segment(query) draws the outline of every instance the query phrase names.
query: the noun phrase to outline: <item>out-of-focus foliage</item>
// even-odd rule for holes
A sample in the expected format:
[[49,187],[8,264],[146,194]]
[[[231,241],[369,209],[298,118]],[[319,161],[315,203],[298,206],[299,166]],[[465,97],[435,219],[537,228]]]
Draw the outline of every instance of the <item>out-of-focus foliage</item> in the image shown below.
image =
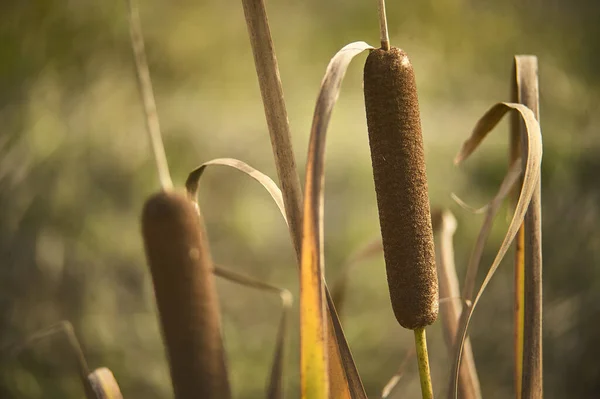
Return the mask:
[[[126,398],[170,398],[169,379],[139,233],[139,215],[144,198],[159,187],[146,139],[130,50],[124,1],[45,1],[0,1],[0,347],[23,339],[29,334],[62,319],[72,320],[91,367],[108,366],[114,373]],[[500,182],[507,164],[507,140],[497,135],[460,170],[452,168],[452,157],[480,114],[491,104],[508,98],[512,55],[530,53],[539,56],[544,145],[543,180],[545,283],[545,378],[547,398],[596,398],[600,392],[597,336],[600,332],[600,248],[599,135],[599,86],[600,6],[594,1],[507,1],[429,0],[416,2],[388,2],[391,42],[410,53],[419,86],[432,202],[452,206],[449,194],[452,190],[471,203],[482,204]],[[208,159],[227,156],[239,158],[275,178],[275,171],[241,6],[236,0],[165,2],[150,0],[141,3],[141,15],[167,152],[175,182],[181,187],[188,171]],[[308,133],[320,80],[330,57],[346,43],[357,40],[379,43],[375,1],[271,1],[267,4],[288,107],[298,163],[303,176]],[[287,231],[273,203],[257,184],[229,170],[213,170],[203,180],[200,197],[216,262],[297,291],[297,269]],[[353,250],[379,233],[361,87],[362,57],[349,70],[332,120],[327,159],[325,243],[327,275],[334,278],[341,263]],[[352,270],[343,323],[367,392],[375,396],[395,371],[413,337],[396,325],[389,304],[382,258]],[[279,314],[279,303],[269,296],[222,282],[219,287],[234,397],[261,398],[266,383]],[[474,315],[471,338],[485,398],[506,398],[512,390],[512,270],[506,261]],[[82,393],[66,343],[55,337],[13,358],[0,358],[0,398],[79,398]],[[460,224],[455,238],[458,270],[463,273],[481,218],[454,208]],[[430,329],[430,351],[435,390],[445,390],[449,366],[439,322]],[[297,337],[290,344],[288,391],[293,398],[297,391]],[[419,391],[415,370],[408,370],[398,389],[411,398]],[[500,218],[483,265],[489,265],[508,222]]]

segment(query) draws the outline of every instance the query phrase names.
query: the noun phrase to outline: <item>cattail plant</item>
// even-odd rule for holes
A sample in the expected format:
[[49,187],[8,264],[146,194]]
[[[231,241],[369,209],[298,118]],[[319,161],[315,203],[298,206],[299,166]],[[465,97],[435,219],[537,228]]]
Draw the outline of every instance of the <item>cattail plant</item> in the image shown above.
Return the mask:
[[[300,190],[281,82],[263,0],[242,0],[281,189],[267,176],[239,160],[223,157],[202,163],[188,175],[185,194],[173,188],[161,135],[137,8],[128,0],[132,47],[149,140],[158,172],[161,189],[146,200],[141,217],[142,238],[153,285],[175,398],[231,398],[231,392],[222,335],[215,275],[242,285],[280,294],[283,310],[276,341],[274,359],[266,395],[268,399],[284,398],[283,370],[287,316],[293,300],[289,291],[214,265],[202,216],[197,199],[201,176],[209,165],[231,166],[255,179],[269,192],[288,226],[300,269],[300,394],[302,399],[368,399],[324,278],[324,189],[326,132],[347,68],[355,56],[369,50],[364,69],[364,95],[370,151],[382,239],[369,245],[350,260],[349,265],[383,250],[390,297],[395,318],[402,327],[414,331],[415,348],[408,351],[398,371],[382,391],[386,398],[399,380],[409,359],[416,354],[423,398],[433,398],[425,329],[436,321],[440,301],[418,97],[413,67],[405,51],[389,44],[384,0],[378,0],[381,48],[376,49],[361,40],[342,47],[329,62],[318,93],[309,139],[304,195]],[[454,266],[452,242],[453,226],[446,213],[437,216],[443,238],[440,247],[441,290],[445,299],[443,327],[448,348],[454,355],[448,397],[455,397],[459,391],[458,377],[463,378],[460,390],[462,399],[481,397],[467,332],[473,310],[524,220],[528,262],[533,266],[524,279],[523,297],[527,312],[517,315],[517,320],[525,319],[517,340],[521,341],[516,360],[522,367],[515,372],[522,387],[522,398],[541,398],[541,255],[539,183],[541,156],[541,133],[537,119],[537,80],[533,79],[534,64],[530,58],[526,81],[516,103],[497,103],[479,120],[455,161],[459,163],[471,154],[508,111],[515,111],[525,123],[513,132],[513,141],[519,136],[522,144],[514,149],[509,170],[494,199],[487,206],[485,219],[469,262],[461,296]],[[475,292],[474,282],[495,214],[522,174],[522,185],[509,229],[479,291]],[[111,371],[102,367],[90,373],[77,344],[81,379],[88,399],[122,398],[121,392]],[[341,304],[344,278],[335,292]],[[466,361],[461,368],[461,355],[466,345]],[[73,337],[71,326],[66,326],[67,336]]]
[[[380,21],[382,36],[382,48],[370,51],[364,70],[364,91],[371,155],[389,290],[394,313],[401,326],[414,331],[423,397],[430,398],[433,394],[429,373],[425,328],[436,320],[438,312],[438,286],[424,156],[419,108],[414,73],[408,57],[404,51],[389,45],[384,11],[380,11]],[[379,10],[384,10],[383,0]]]
[[190,398],[200,396],[205,398],[226,399],[231,396],[225,361],[225,356],[221,334],[220,317],[211,257],[201,216],[197,209],[185,194],[173,191],[165,153],[162,141],[149,70],[145,55],[142,32],[137,8],[134,3],[129,1],[131,39],[140,91],[147,123],[147,130],[159,174],[162,191],[153,195],[146,201],[142,215],[142,229],[145,251],[152,276],[162,329],[169,359],[172,383],[176,398]]

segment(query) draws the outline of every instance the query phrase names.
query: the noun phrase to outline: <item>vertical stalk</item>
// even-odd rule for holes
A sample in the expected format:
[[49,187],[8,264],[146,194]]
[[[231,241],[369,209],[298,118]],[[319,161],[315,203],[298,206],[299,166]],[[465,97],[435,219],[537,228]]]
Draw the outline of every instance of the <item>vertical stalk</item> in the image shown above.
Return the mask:
[[150,143],[157,169],[161,186],[163,190],[172,190],[173,184],[170,175],[166,156],[161,134],[160,127],[154,95],[146,56],[144,43],[138,7],[134,0],[128,0],[129,14],[130,19],[129,23],[132,48],[135,62],[139,88],[146,120],[147,130]]
[[[524,302],[524,260],[525,223],[523,222],[520,227],[514,241],[515,242],[514,263],[514,297],[513,301],[514,313],[514,378],[516,399],[521,399],[523,355]],[[509,145],[509,166],[521,156],[521,122],[517,114],[511,115]],[[516,61],[512,71],[511,98],[511,102],[519,103],[519,91],[517,82]],[[519,197],[522,184],[522,177],[521,177],[514,191],[514,202],[515,206]]]
[[277,171],[282,191],[286,214],[296,252],[300,257],[302,229],[302,194],[291,142],[291,136],[281,81],[265,7],[263,0],[242,0],[249,35],[269,132]]
[[[525,283],[524,296],[523,360],[521,399],[541,399],[543,394],[542,317],[542,276],[541,227],[541,173],[525,216],[525,264],[524,279]],[[531,109],[539,122],[539,98],[538,69],[537,56],[517,56],[515,60],[517,85],[519,89],[519,102]],[[526,145],[526,137],[522,134],[522,146]]]
[[380,36],[381,48],[386,51],[390,51],[390,43],[388,29],[386,11],[385,0],[378,0],[378,12],[379,16]]
[[[291,141],[291,136],[280,76],[267,16],[264,0],[242,0],[244,12],[254,58],[263,103],[279,180],[281,187],[289,230],[300,266],[302,240],[302,210],[303,198]],[[333,398],[345,398],[351,395],[361,398],[366,397],[358,373],[342,331],[340,323],[326,284],[324,289],[327,301],[327,338],[329,342],[329,371],[331,383],[333,388],[331,394]]]
[[415,345],[417,356],[419,374],[421,386],[422,398],[425,399],[433,399],[433,390],[430,375],[429,361],[428,357],[426,336],[425,327],[414,329]]

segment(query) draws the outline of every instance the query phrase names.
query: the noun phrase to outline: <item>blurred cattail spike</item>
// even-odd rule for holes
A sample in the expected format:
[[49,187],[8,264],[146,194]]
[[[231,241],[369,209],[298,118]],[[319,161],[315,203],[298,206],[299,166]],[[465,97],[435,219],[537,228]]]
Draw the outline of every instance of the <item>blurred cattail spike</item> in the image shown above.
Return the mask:
[[123,399],[119,386],[112,372],[107,368],[103,368],[97,369],[89,375],[88,379],[96,396],[96,399]]
[[418,100],[413,69],[406,53],[393,46],[389,51],[378,49],[371,51],[367,59],[364,70],[364,87],[366,110],[374,178],[390,296],[396,318],[403,327],[414,330],[417,355],[419,363],[423,397],[428,398],[433,396],[429,374],[425,334],[425,327],[435,321],[438,313],[438,286],[425,165]]
[[[450,357],[454,354],[454,347],[459,328],[459,322],[463,307],[458,279],[455,266],[453,237],[456,230],[457,224],[455,217],[449,210],[443,209],[432,210],[432,222],[434,233],[438,236],[437,246],[437,258],[440,298],[449,298],[444,301],[440,300],[440,311],[444,332],[445,343]],[[479,380],[474,360],[470,339],[466,339],[464,351],[459,374],[459,399],[481,399],[481,394]],[[449,398],[454,393],[448,392]]]
[[183,193],[169,192],[159,192],[146,201],[142,216],[142,230],[146,254],[152,276],[161,324],[170,364],[171,375],[176,399],[184,399],[197,397],[225,399],[231,397],[222,339],[219,309],[211,258],[202,220],[192,202]]

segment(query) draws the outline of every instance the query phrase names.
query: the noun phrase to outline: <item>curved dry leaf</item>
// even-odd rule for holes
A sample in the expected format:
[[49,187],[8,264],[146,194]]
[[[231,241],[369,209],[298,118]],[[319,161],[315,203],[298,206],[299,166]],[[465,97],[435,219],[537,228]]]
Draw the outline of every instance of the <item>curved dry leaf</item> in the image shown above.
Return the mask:
[[[349,397],[359,399],[366,398],[358,374],[347,343],[341,328],[334,328],[340,323],[334,308],[333,301],[329,301],[329,308],[333,311],[329,312],[331,326],[333,326],[333,332],[330,338],[337,343],[337,347],[330,347],[330,355],[333,357],[331,365],[342,371],[343,375],[332,375],[333,379],[339,380],[340,389],[333,393],[336,397],[343,398]],[[283,207],[283,202],[282,193],[274,182],[267,176],[241,161],[229,158],[221,158],[204,163],[195,169],[190,173],[186,182],[186,188],[190,199],[197,203],[197,197],[199,189],[199,181],[206,167],[210,165],[216,165],[229,166],[239,170],[251,176],[265,187],[277,205],[284,220],[287,225],[287,219]],[[348,386],[342,388],[342,384],[358,387],[350,392]]]
[[323,276],[324,255],[323,250],[323,198],[325,149],[326,133],[334,105],[339,95],[342,81],[350,61],[358,54],[373,47],[363,42],[355,42],[344,47],[331,59],[322,82],[313,118],[306,169],[301,260],[300,283],[301,345],[301,390],[302,398],[321,399],[329,398],[328,362],[327,357],[328,347],[326,331],[326,318]]
[[228,269],[221,266],[215,266],[213,270],[214,274],[229,281],[251,288],[257,289],[266,292],[271,292],[278,293],[282,302],[282,312],[277,334],[275,350],[267,390],[267,399],[283,399],[284,395],[284,386],[283,382],[284,372],[285,347],[287,334],[289,313],[293,301],[293,297],[290,291]]
[[451,193],[450,195],[453,201],[459,206],[463,209],[474,214],[481,214],[485,212],[489,208],[489,204],[487,204],[479,208],[476,208],[470,205],[463,200],[457,195],[455,193]]
[[[465,309],[462,314],[458,340],[453,368],[451,388],[450,392],[454,392],[454,396],[457,397],[457,388],[458,372],[463,348],[467,333],[468,326],[474,310],[479,300],[509,248],[523,220],[539,178],[542,155],[542,141],[540,127],[532,111],[522,104],[508,103],[498,103],[491,108],[477,123],[470,138],[465,142],[455,160],[456,165],[465,160],[479,145],[486,136],[496,125],[506,113],[512,110],[517,111],[525,123],[526,140],[523,140],[523,158],[525,166],[523,178],[523,183],[514,214],[500,248],[471,306]],[[468,294],[467,280],[463,291]]]
[[229,166],[242,172],[253,178],[261,184],[269,193],[271,197],[275,202],[279,209],[287,225],[287,220],[281,191],[275,182],[268,176],[240,160],[229,158],[218,158],[204,163],[197,167],[189,174],[185,184],[188,196],[191,200],[197,203],[197,198],[199,190],[199,182],[206,168],[212,165]]
[[96,370],[89,375],[88,379],[96,395],[96,399],[123,399],[123,397],[118,384],[112,372],[107,368],[103,367]]

